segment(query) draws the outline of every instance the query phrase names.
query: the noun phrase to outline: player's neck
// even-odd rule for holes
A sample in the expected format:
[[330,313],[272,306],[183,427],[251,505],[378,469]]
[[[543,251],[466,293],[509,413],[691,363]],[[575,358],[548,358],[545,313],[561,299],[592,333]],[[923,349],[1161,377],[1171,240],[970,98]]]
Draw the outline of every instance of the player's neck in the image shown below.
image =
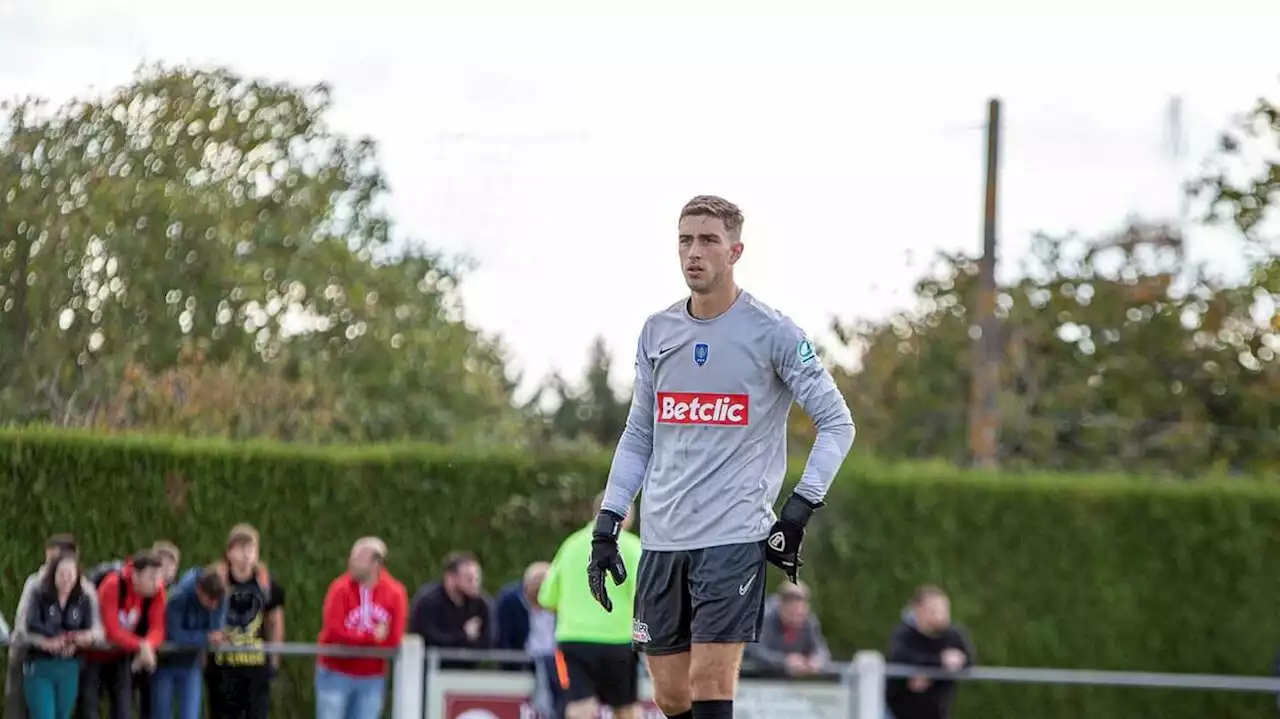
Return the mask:
[[706,293],[692,293],[689,308],[690,313],[694,318],[703,320],[715,318],[727,311],[737,299],[741,291],[734,282],[728,281]]

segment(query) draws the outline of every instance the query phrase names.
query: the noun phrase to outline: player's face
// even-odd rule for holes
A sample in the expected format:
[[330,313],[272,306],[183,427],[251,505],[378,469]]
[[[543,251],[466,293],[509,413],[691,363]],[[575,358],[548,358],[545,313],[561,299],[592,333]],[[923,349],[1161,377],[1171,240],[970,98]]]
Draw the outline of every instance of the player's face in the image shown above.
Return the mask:
[[704,293],[712,291],[731,275],[732,267],[741,255],[743,244],[732,239],[719,218],[707,216],[686,216],[679,221],[679,250],[681,265],[687,285],[694,293]]

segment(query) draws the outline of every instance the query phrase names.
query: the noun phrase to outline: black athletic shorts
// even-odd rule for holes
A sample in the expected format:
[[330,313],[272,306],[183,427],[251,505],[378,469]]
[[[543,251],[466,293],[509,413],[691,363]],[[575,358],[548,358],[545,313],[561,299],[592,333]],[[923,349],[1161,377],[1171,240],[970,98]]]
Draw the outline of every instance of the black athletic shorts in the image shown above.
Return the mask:
[[614,709],[632,705],[638,701],[638,656],[631,645],[581,643],[567,642],[558,644],[556,659],[556,668],[560,684],[565,693],[565,701],[572,702],[595,698],[602,704]]
[[688,651],[692,643],[751,643],[756,641],[763,619],[766,578],[765,544],[761,542],[719,546],[686,551],[644,551],[639,562],[633,625],[633,644],[646,654],[658,656]]

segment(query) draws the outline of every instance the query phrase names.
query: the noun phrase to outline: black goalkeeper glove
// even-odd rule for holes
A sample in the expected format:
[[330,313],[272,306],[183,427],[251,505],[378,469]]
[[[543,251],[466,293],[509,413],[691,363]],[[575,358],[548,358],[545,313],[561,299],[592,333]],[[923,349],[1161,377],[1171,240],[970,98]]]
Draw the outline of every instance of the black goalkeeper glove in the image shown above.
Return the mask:
[[783,571],[792,583],[798,582],[799,569],[803,564],[800,553],[806,527],[815,510],[822,506],[822,502],[815,504],[793,493],[785,502],[778,519],[771,529],[766,544],[766,559]]
[[623,518],[608,510],[601,510],[597,516],[592,537],[592,551],[587,571],[590,590],[592,595],[607,612],[612,612],[613,604],[607,592],[605,575],[607,571],[611,576],[615,585],[620,585],[627,579],[627,571],[617,543],[617,538],[621,530]]

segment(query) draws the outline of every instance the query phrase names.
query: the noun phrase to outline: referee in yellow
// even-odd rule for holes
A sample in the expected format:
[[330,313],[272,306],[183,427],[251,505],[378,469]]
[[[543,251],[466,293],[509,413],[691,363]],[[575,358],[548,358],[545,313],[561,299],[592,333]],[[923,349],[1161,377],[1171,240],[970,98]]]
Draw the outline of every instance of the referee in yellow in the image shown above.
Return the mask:
[[[631,531],[632,511],[623,520],[618,543],[627,572],[625,583],[609,589],[615,609],[607,613],[593,597],[582,573],[590,562],[593,523],[588,523],[564,540],[556,554],[538,596],[538,605],[557,614],[556,633],[556,669],[566,702],[565,719],[595,719],[598,702],[610,707],[617,719],[639,719],[638,688],[638,656],[632,646],[635,581],[641,550],[640,538]],[[591,517],[599,513],[603,497],[603,493],[596,497]]]

